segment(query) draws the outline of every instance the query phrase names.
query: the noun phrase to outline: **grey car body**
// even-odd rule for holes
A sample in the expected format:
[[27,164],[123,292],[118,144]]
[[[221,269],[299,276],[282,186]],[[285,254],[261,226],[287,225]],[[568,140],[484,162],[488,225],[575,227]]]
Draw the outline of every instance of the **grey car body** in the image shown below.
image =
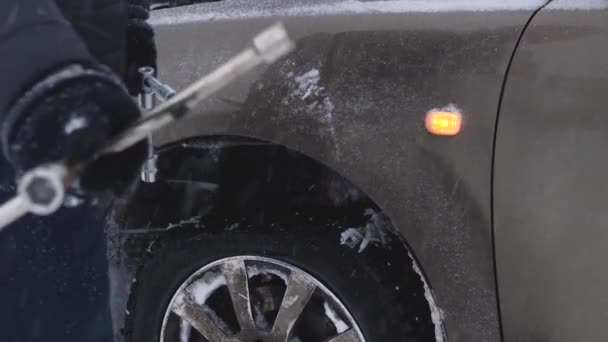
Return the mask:
[[[286,146],[342,176],[373,201],[389,217],[421,267],[436,303],[435,318],[442,321],[448,341],[500,341],[537,341],[605,340],[608,334],[601,323],[606,319],[608,278],[602,266],[608,239],[605,200],[608,190],[605,180],[608,166],[601,153],[608,140],[607,98],[604,94],[608,73],[608,5],[605,1],[541,0],[496,1],[326,0],[225,1],[161,10],[152,15],[160,51],[159,77],[180,90],[245,47],[255,32],[281,20],[298,44],[295,52],[273,65],[254,72],[200,107],[200,115],[182,121],[154,136],[156,145],[188,148],[196,138],[217,149],[256,142]],[[424,120],[428,110],[446,108],[459,111],[463,117],[462,133],[452,137],[435,136],[425,131]],[[142,231],[154,242],[156,230]]]

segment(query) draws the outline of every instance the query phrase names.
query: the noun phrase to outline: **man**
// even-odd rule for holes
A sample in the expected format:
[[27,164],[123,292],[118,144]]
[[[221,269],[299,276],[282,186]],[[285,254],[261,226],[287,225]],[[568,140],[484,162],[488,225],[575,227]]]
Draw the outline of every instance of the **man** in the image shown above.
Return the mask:
[[[77,162],[85,159],[115,135],[140,117],[140,111],[130,95],[136,95],[140,86],[137,69],[143,66],[155,66],[156,53],[152,29],[145,21],[149,15],[149,3],[144,0],[0,0],[0,137],[5,160],[0,161],[1,201],[13,195],[16,176],[37,165],[55,161]],[[106,254],[102,215],[93,205],[84,204],[75,208],[64,208],[50,217],[42,218],[30,216],[17,222],[0,233],[0,338],[3,342],[58,341],[112,341]],[[146,151],[144,143],[122,153],[101,158],[86,170],[80,179],[78,190],[93,197],[109,191],[120,196],[136,178]]]

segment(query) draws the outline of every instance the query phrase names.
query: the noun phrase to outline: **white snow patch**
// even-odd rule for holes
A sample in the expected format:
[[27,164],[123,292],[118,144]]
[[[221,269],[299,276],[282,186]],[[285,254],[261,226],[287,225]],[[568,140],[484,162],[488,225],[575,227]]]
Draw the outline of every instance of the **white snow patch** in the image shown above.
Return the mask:
[[182,319],[180,322],[180,342],[189,342],[191,334],[192,327],[187,321]]
[[444,342],[444,334],[442,321],[443,321],[444,316],[443,312],[436,303],[434,297],[430,288],[423,274],[418,266],[415,261],[412,255],[408,252],[410,258],[411,258],[414,271],[419,275],[423,283],[425,292],[425,297],[429,305],[431,313],[431,318],[433,323],[435,327],[435,342]]
[[295,82],[297,83],[298,87],[294,93],[296,95],[301,97],[301,99],[304,99],[311,95],[314,91],[317,95],[319,91],[318,83],[320,78],[318,69],[313,69],[305,73],[294,78]]
[[358,251],[360,254],[365,250],[370,243],[377,245],[386,245],[390,240],[385,231],[385,223],[381,216],[381,214],[372,209],[367,209],[364,214],[370,218],[368,222],[363,227],[349,228],[340,234],[340,245],[346,245],[352,248],[359,246]]
[[88,122],[86,118],[73,115],[70,119],[64,128],[64,134],[69,135],[75,131],[85,128],[88,124]]
[[[349,228],[342,233],[341,232],[340,242],[341,246],[345,244],[354,249],[357,245],[362,244],[362,242],[364,237],[364,233],[363,233],[361,228]],[[359,252],[360,254],[365,247],[366,246],[361,246]]]
[[81,197],[70,194],[67,194],[64,200],[64,206],[68,208],[72,208],[77,207],[83,204],[86,201]]
[[235,223],[225,228],[225,230],[229,232],[234,230],[240,227],[239,223]]
[[196,224],[200,223],[201,218],[200,216],[196,216],[191,218],[182,220],[180,222],[176,223],[168,224],[170,225],[165,228],[167,230],[173,229],[179,227],[183,225],[190,224]]
[[[326,95],[325,88],[319,85],[320,79],[320,74],[318,69],[314,68],[304,73],[294,77],[295,84],[295,88],[290,96],[306,101],[309,97],[311,102],[306,104],[306,112],[315,117],[322,123],[332,126],[334,119],[334,111],[335,107],[330,97]],[[335,139],[335,132],[332,132],[332,135]]]
[[211,279],[206,280],[200,279],[189,285],[187,291],[192,297],[197,304],[203,305],[211,295],[215,291],[222,286],[228,285],[226,279],[223,275],[218,275]]
[[[250,0],[232,0],[226,4],[189,6],[187,9],[173,9],[154,11],[150,22],[155,25],[167,25],[201,21],[224,21],[251,18],[262,18],[288,16],[328,16],[354,14],[383,13],[387,14],[400,13],[483,12],[504,11],[535,10],[544,4],[547,0],[392,0],[365,1],[351,0],[328,0],[322,3],[311,3],[304,1],[288,3],[282,0],[268,0],[256,2],[256,6],[251,6]],[[601,3],[601,0],[588,0],[583,2]],[[569,5],[573,7],[578,0],[570,0]]]
[[331,320],[334,325],[336,329],[338,334],[340,334],[348,330],[348,326],[338,315],[331,307],[327,302],[324,302],[325,315]]
[[146,253],[148,253],[148,254],[152,252],[152,249],[157,240],[153,240],[149,245],[147,249],[146,248]]
[[294,76],[292,72],[287,73],[294,79],[290,84],[291,91],[287,97],[283,99],[282,104],[289,106],[288,111],[289,115],[300,117],[309,117],[313,118],[323,125],[319,128],[328,134],[332,142],[336,157],[339,159],[341,154],[336,133],[334,116],[335,106],[326,88],[320,85],[321,79],[320,71],[316,67]]
[[285,297],[283,300],[282,305],[283,308],[288,308],[295,304],[299,297],[298,295],[294,295],[294,296]]

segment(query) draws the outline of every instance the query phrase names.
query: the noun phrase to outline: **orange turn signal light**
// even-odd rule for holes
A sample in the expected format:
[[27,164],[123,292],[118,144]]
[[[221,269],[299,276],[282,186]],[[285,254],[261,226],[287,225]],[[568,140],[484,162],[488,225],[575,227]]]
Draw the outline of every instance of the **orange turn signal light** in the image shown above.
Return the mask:
[[436,135],[447,136],[452,136],[456,135],[461,131],[462,123],[462,116],[459,112],[439,110],[432,110],[427,113],[425,123],[427,131],[432,134]]

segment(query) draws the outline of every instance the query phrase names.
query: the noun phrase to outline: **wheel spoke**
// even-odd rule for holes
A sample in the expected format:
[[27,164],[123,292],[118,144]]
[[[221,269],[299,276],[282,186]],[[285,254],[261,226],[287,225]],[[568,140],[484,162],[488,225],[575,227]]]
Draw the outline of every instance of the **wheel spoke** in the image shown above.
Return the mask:
[[241,329],[241,331],[252,331],[256,329],[251,310],[249,293],[248,278],[245,265],[243,260],[233,260],[222,265],[222,271],[226,280],[235,313]]
[[327,341],[328,342],[359,342],[361,341],[358,335],[355,330],[351,329],[347,331],[334,337]]
[[202,307],[197,304],[187,295],[181,294],[179,298],[174,301],[171,308],[174,313],[187,322],[206,338],[212,342],[220,342],[229,341],[229,339],[215,324],[204,311]]
[[292,328],[317,286],[307,281],[302,275],[292,273],[287,284],[287,288],[273,327],[271,334],[278,341],[287,341]]

